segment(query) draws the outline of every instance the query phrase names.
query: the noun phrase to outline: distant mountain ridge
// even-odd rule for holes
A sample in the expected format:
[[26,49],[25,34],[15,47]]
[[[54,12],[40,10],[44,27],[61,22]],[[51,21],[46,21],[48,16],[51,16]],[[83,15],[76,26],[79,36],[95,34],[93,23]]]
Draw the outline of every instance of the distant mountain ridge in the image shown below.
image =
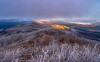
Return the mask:
[[22,25],[28,22],[26,21],[22,21],[24,20],[20,21],[16,19],[9,19],[7,20],[0,20],[0,29],[5,29],[14,27],[18,25]]

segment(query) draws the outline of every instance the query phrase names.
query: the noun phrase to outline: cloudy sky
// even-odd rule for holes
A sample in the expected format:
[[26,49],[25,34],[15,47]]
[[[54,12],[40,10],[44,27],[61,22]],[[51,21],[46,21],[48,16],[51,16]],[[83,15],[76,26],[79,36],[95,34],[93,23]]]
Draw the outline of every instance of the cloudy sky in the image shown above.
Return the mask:
[[62,18],[66,17],[64,18],[69,17],[89,17],[97,19],[100,19],[99,16],[100,18],[100,0],[0,0],[0,15],[1,19],[3,17],[31,17],[35,18],[44,17],[42,18],[46,17],[44,18],[55,17],[64,17]]

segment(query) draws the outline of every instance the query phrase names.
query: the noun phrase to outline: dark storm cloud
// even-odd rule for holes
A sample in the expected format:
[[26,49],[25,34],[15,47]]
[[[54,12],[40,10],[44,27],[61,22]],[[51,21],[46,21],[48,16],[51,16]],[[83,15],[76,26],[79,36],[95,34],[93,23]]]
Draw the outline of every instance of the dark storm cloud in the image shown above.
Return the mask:
[[78,16],[83,16],[88,14],[92,6],[97,2],[99,1],[97,0],[0,0],[0,16],[4,17],[8,17],[12,16],[17,17],[25,17],[23,16],[28,17],[54,17],[58,16],[63,17]]

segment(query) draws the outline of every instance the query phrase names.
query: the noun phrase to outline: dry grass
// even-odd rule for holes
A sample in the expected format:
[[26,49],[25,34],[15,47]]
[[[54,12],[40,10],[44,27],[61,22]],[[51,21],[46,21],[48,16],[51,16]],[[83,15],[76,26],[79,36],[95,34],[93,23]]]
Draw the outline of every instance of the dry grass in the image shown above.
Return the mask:
[[24,62],[22,61],[27,62],[99,62],[100,60],[100,43],[96,42],[86,39],[78,37],[68,32],[61,30],[52,29],[48,29],[46,30],[42,30],[35,32],[37,33],[32,34],[28,34],[25,38],[25,40],[19,41],[12,44],[8,46],[4,47],[1,49],[0,50],[0,61],[3,62]]

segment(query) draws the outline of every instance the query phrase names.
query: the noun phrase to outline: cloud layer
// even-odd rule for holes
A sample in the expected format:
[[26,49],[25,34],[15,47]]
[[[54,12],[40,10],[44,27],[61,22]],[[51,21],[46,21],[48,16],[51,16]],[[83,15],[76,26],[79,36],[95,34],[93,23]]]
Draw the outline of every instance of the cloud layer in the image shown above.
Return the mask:
[[99,2],[98,0],[0,0],[0,16],[3,17],[75,17],[86,16],[92,13],[92,10],[90,9],[94,9],[94,7],[96,12],[97,8],[95,8],[95,4],[96,6],[98,1]]

